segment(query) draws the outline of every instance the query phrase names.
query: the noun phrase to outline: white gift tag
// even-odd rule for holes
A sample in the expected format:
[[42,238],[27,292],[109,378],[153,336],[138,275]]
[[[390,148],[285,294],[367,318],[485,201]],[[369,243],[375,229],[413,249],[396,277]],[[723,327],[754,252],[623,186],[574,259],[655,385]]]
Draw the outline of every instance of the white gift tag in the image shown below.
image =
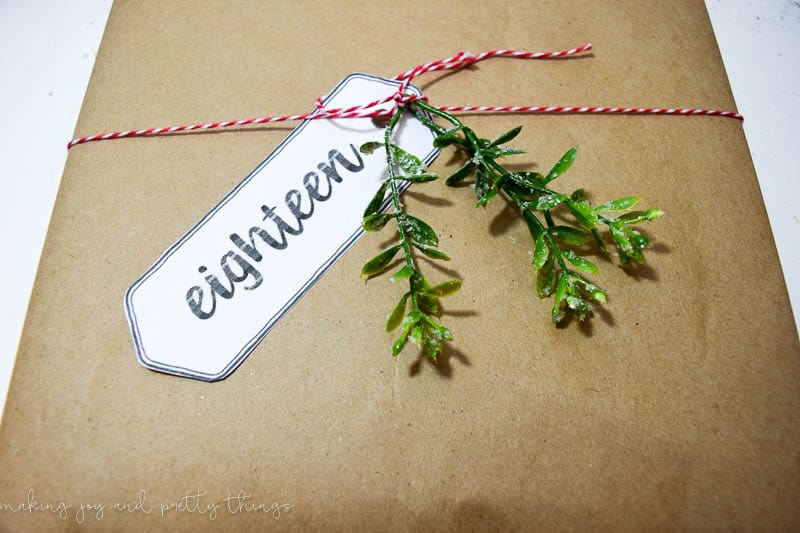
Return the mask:
[[[224,379],[236,368],[284,314],[338,258],[342,256],[363,232],[360,227],[361,215],[387,173],[383,150],[367,156],[358,151],[363,142],[382,140],[384,131],[367,118],[311,120],[300,125],[256,168],[160,258],[126,293],[125,306],[139,362],[149,369],[209,381]],[[354,73],[340,82],[323,102],[328,108],[346,107],[376,100],[396,92],[400,82]],[[432,146],[433,134],[412,116],[405,116],[395,130],[395,143],[429,163],[439,154]],[[410,85],[409,89],[421,96],[420,90]]]

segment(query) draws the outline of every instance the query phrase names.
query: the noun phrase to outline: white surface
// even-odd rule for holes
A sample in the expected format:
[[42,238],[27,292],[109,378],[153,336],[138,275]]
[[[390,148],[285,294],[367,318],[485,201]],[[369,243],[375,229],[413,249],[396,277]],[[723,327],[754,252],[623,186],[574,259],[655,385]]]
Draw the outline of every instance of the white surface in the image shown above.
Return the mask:
[[[800,6],[800,0],[705,0],[708,9],[739,111],[745,116],[744,129],[770,220],[794,312],[796,328],[800,315],[800,180],[797,159],[800,154]],[[747,243],[746,229],[743,229],[743,243]]]
[[0,0],[0,70],[2,77],[0,84],[0,121],[4,126],[0,134],[0,159],[4,169],[0,189],[3,208],[0,213],[4,260],[0,261],[0,279],[4,280],[2,304],[0,308],[0,399],[3,407],[31,290],[67,153],[65,145],[72,135],[111,4],[111,0],[100,0],[81,2]]
[[[65,142],[71,137],[109,10],[110,0],[79,2],[46,1],[28,2],[0,1],[0,33],[4,42],[0,54],[0,94],[2,98],[0,158],[5,169],[0,189],[3,206],[0,215],[5,260],[0,262],[0,279],[5,280],[0,318],[0,397],[4,403],[32,284],[66,155]],[[800,210],[795,159],[800,153],[800,142],[797,130],[800,119],[800,0],[706,0],[738,106],[746,118],[744,125],[778,247],[795,314],[800,314]],[[746,221],[743,222],[743,238],[746,243]]]

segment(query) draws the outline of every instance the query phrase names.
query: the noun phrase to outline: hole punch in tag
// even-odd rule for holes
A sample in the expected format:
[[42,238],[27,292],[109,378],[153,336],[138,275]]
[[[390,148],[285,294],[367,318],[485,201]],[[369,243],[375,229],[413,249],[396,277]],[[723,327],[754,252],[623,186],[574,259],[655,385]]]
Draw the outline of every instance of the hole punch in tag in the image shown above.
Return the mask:
[[[167,251],[129,288],[125,296],[125,308],[139,363],[152,370],[207,381],[222,380],[235,370],[280,319],[326,271],[363,233],[360,216],[386,175],[386,161],[381,152],[370,156],[358,152],[362,143],[383,139],[383,127],[369,118],[307,120],[299,126],[207,214]],[[328,108],[346,107],[377,100],[395,92],[402,83],[364,74],[352,74],[340,82],[322,102]],[[408,113],[398,125],[394,142],[429,164],[439,154],[432,144],[434,134]],[[422,91],[410,84],[406,89],[420,96]],[[387,193],[383,209],[390,201]]]

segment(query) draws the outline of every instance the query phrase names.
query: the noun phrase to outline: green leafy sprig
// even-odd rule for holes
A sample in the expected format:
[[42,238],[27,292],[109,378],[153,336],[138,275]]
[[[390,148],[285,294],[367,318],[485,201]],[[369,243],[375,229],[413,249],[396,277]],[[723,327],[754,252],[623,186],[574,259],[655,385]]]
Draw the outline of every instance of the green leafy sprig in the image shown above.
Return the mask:
[[[361,224],[365,231],[373,232],[381,230],[393,219],[398,235],[398,241],[367,262],[362,268],[361,275],[369,278],[384,272],[391,264],[398,253],[402,251],[404,260],[403,265],[390,279],[394,282],[408,279],[409,287],[387,318],[386,331],[391,332],[401,326],[401,336],[392,344],[392,355],[397,356],[409,339],[422,348],[425,355],[435,363],[442,349],[442,342],[453,339],[450,330],[437,323],[436,318],[440,313],[439,298],[451,295],[459,290],[462,282],[458,278],[431,286],[417,267],[411,250],[415,249],[431,259],[449,261],[450,257],[438,248],[438,236],[431,226],[422,220],[406,213],[400,201],[400,190],[398,182],[423,183],[438,179],[438,175],[426,172],[419,158],[391,142],[392,133],[403,111],[399,107],[387,125],[383,142],[367,142],[360,148],[363,153],[371,153],[381,147],[385,149],[387,165],[387,179],[383,181],[367,207]],[[387,191],[390,191],[393,210],[389,213],[379,212]]]
[[[514,128],[492,140],[481,138],[454,116],[422,101],[415,101],[414,106],[447,120],[452,126],[448,129],[441,127],[418,110],[414,110],[416,117],[437,134],[434,145],[440,148],[454,146],[467,154],[467,161],[445,181],[449,185],[456,185],[472,175],[479,206],[486,205],[501,191],[513,202],[526,222],[535,245],[532,262],[537,275],[537,293],[540,298],[555,296],[551,315],[553,322],[558,323],[571,311],[580,321],[591,315],[590,300],[603,305],[607,296],[598,286],[587,280],[584,274],[596,274],[599,270],[595,264],[577,254],[574,248],[593,242],[608,256],[608,249],[600,229],[604,226],[608,229],[623,266],[646,261],[643,252],[650,244],[646,236],[630,226],[662,216],[663,212],[657,209],[628,212],[616,218],[609,213],[628,210],[640,201],[632,195],[591,207],[582,188],[568,195],[553,190],[549,185],[569,169],[577,156],[577,148],[569,149],[545,176],[537,172],[516,172],[506,169],[497,160],[503,157],[520,154],[525,151],[503,146],[520,134],[521,127]],[[572,216],[574,223],[555,224],[552,212],[559,208]]]
[[[632,226],[663,216],[661,210],[629,211],[639,203],[638,197],[627,196],[595,206],[590,204],[582,188],[566,195],[551,188],[551,184],[571,167],[577,155],[577,148],[569,149],[545,176],[537,172],[510,171],[497,160],[526,152],[505,145],[521,132],[520,126],[492,139],[483,139],[454,116],[419,99],[405,106],[436,135],[433,145],[439,149],[451,146],[465,153],[466,161],[445,182],[454,187],[471,177],[479,206],[485,206],[501,192],[516,207],[526,223],[534,243],[532,263],[537,276],[536,291],[540,298],[554,297],[551,318],[554,323],[560,323],[569,313],[582,320],[592,316],[592,304],[604,304],[607,299],[605,292],[585,277],[600,272],[596,264],[578,254],[593,245],[610,257],[607,240],[614,245],[623,267],[645,262],[643,251],[651,245],[648,238]],[[442,342],[452,338],[449,330],[437,324],[433,317],[439,314],[438,298],[455,292],[461,287],[461,280],[453,280],[431,287],[416,267],[411,253],[412,247],[434,259],[450,259],[436,247],[438,239],[428,224],[404,212],[399,199],[398,179],[416,183],[436,180],[437,176],[426,171],[419,159],[391,142],[392,132],[403,111],[398,108],[387,126],[383,143],[366,143],[361,150],[368,153],[382,146],[386,151],[388,176],[367,208],[362,225],[366,231],[376,231],[395,219],[400,241],[365,264],[361,275],[371,277],[385,270],[401,249],[405,255],[405,265],[392,277],[393,281],[409,279],[409,288],[387,320],[387,332],[403,326],[401,337],[393,345],[392,353],[396,356],[410,337],[434,363],[441,351]],[[379,213],[387,188],[391,190],[393,213]],[[450,123],[447,129],[431,119],[431,114]],[[555,223],[554,212],[558,214],[560,223]],[[405,314],[409,300],[412,308]]]

